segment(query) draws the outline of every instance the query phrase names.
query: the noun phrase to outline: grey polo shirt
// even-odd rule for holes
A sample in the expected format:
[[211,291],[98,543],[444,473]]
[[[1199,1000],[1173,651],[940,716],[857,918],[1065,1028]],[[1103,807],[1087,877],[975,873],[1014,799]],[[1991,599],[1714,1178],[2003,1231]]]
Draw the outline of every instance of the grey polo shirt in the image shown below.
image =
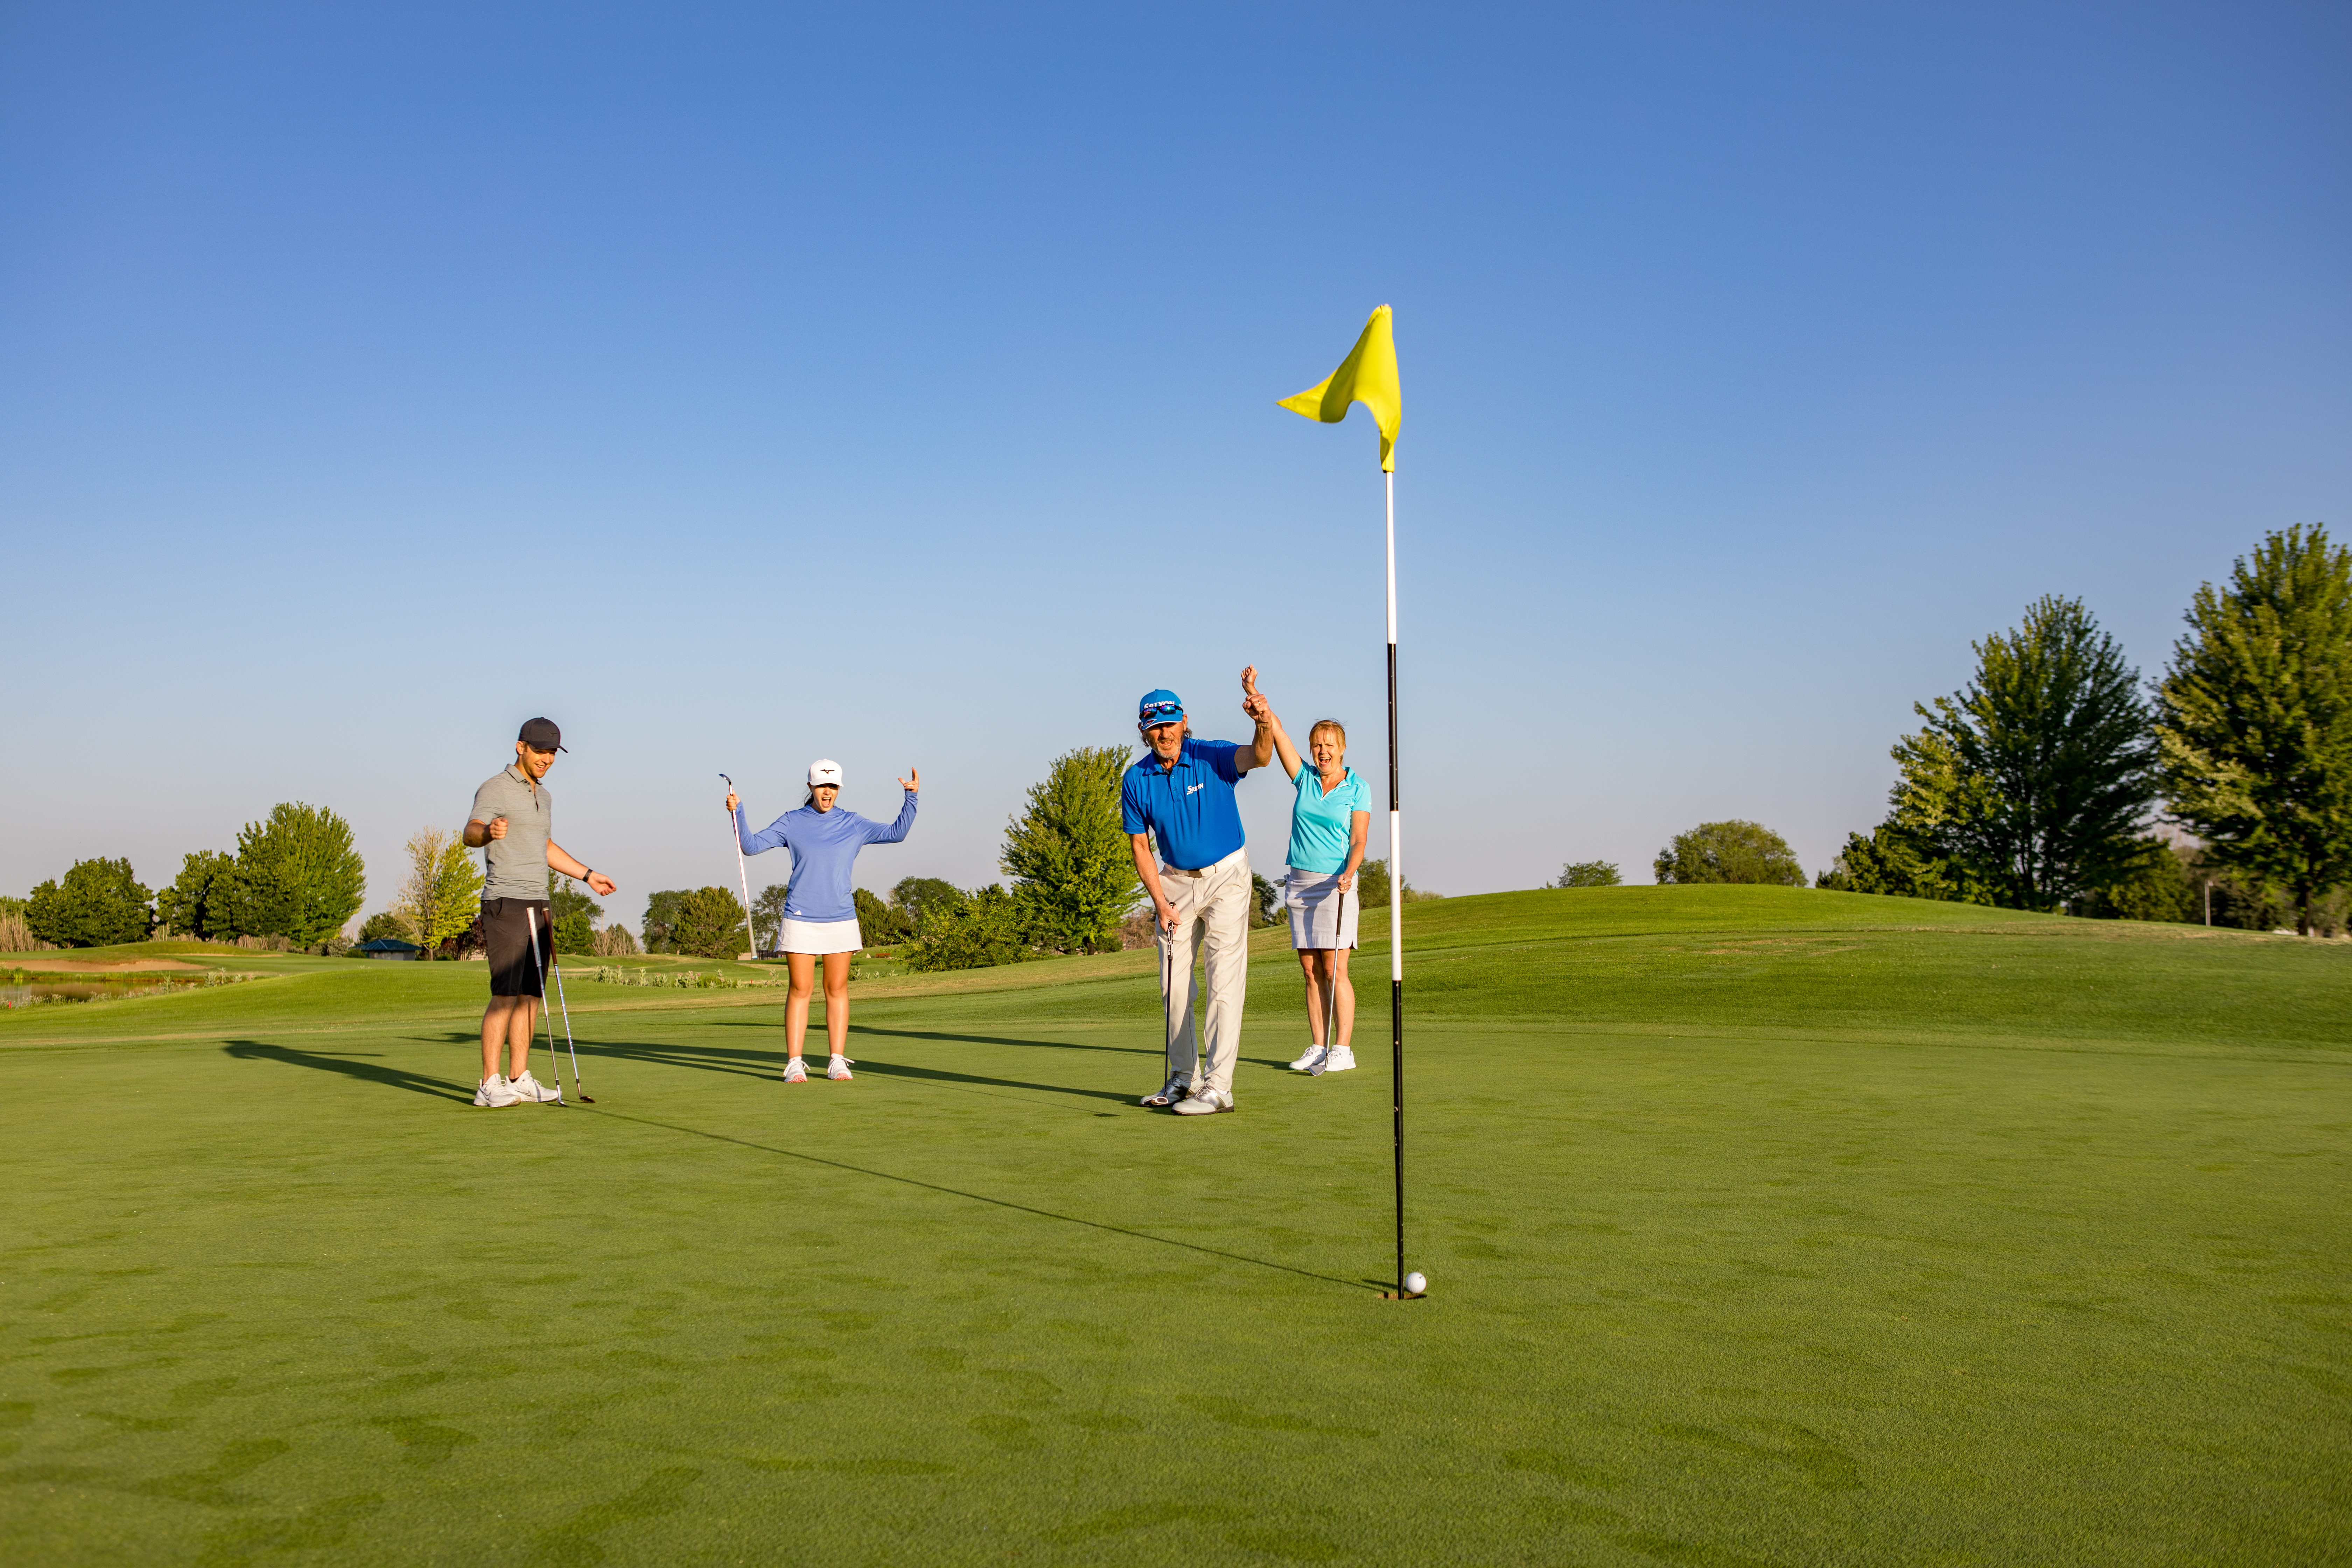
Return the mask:
[[551,797],[543,783],[535,783],[517,765],[511,765],[480,784],[474,798],[470,819],[488,823],[502,816],[508,819],[508,832],[502,839],[491,839],[484,846],[486,878],[482,899],[509,898],[545,900],[549,895],[548,846],[551,835]]

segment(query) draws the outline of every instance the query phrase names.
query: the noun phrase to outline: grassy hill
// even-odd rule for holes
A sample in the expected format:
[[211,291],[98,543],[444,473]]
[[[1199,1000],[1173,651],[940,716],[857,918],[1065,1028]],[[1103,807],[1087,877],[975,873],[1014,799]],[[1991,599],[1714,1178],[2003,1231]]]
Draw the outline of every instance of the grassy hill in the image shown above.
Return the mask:
[[[851,1084],[781,1085],[780,992],[570,988],[593,1108],[468,1110],[483,970],[141,945],[260,977],[236,985],[1,1015],[0,1558],[36,1563],[1317,1562],[1688,1564],[2321,1563],[2352,1556],[2352,946],[1790,889],[1640,888],[1454,899],[1408,908],[1412,1259],[1433,1279],[1426,1301],[1382,1302],[1391,1242],[1385,951],[1360,952],[1366,1069],[1314,1082],[1279,1070],[1303,1037],[1295,963],[1275,931],[1257,938],[1236,1116],[1181,1120],[1134,1106],[1160,1076],[1151,953],[859,983]],[[769,979],[773,971],[653,960],[646,966]]]

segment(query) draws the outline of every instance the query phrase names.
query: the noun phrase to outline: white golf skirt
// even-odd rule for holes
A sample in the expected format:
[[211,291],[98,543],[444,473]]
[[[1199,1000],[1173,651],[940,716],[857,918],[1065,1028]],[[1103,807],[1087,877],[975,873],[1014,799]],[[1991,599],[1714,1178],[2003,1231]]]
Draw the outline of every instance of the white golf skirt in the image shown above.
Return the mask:
[[1338,887],[1341,872],[1316,873],[1290,868],[1285,883],[1285,903],[1288,912],[1293,950],[1353,949],[1358,946],[1360,902],[1356,890],[1341,891]]
[[787,917],[782,920],[778,949],[784,953],[824,954],[857,951],[864,946],[859,922],[856,918],[826,921],[803,920]]

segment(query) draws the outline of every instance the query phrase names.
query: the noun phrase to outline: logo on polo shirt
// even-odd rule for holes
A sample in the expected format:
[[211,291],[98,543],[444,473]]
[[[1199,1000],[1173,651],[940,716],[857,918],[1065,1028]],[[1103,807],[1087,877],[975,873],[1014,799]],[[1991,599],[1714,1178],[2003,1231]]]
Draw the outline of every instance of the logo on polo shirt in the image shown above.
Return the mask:
[[1196,784],[1189,786],[1186,792],[1189,796],[1190,794],[1196,793],[1206,786],[1204,784]]

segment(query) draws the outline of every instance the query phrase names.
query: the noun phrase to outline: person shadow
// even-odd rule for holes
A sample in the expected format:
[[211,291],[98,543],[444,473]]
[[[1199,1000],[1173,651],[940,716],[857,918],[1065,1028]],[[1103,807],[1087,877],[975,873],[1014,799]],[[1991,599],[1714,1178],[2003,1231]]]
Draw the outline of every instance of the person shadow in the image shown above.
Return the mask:
[[475,1090],[445,1080],[359,1058],[309,1052],[257,1041],[242,1039],[230,1041],[222,1047],[225,1054],[240,1061],[267,1061],[334,1073],[352,1079],[469,1104]]

